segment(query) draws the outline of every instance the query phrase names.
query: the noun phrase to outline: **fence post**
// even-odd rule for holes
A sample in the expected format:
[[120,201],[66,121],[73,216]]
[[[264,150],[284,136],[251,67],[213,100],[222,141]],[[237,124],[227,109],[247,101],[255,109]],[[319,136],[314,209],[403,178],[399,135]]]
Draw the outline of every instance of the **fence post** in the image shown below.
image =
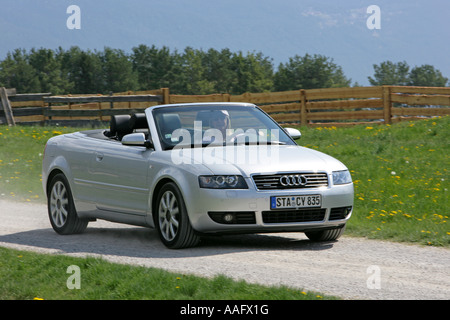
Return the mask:
[[45,112],[46,106],[46,102],[44,100],[44,96],[41,97],[42,101],[42,106],[41,104],[42,110],[41,108],[42,113],[42,117],[41,126],[45,125],[46,117]]
[[230,102],[231,100],[230,94],[226,93],[222,93],[222,101],[225,102]]
[[0,89],[0,110],[3,109],[5,117],[6,123],[10,126],[15,126],[15,121],[10,103],[8,98],[8,94],[6,88],[2,87]]
[[[110,102],[110,109],[113,109],[114,108],[114,104],[112,100]],[[111,90],[109,93],[110,98],[111,97],[113,96],[113,92]],[[99,107],[101,108],[101,104]]]
[[306,126],[307,125],[307,121],[306,102],[306,93],[304,89],[301,89],[300,92],[300,98],[301,108],[300,112],[301,120],[301,124],[302,126]]
[[[51,114],[52,106],[51,107],[51,102],[49,102],[47,107],[48,113],[46,114]],[[51,115],[47,115],[48,121],[52,121],[52,117]]]
[[162,104],[170,104],[170,89],[168,88],[161,88],[162,94]]
[[391,124],[392,114],[392,110],[391,91],[391,87],[389,86],[382,86],[382,97],[383,101],[384,117],[384,123],[387,124]]

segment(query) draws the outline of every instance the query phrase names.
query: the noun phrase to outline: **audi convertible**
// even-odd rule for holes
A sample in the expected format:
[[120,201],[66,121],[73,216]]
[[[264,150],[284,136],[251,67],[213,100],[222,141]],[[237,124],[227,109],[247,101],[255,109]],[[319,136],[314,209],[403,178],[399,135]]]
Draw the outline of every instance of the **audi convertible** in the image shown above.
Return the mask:
[[43,160],[42,184],[47,196],[49,220],[54,230],[60,234],[82,233],[91,221],[99,219],[156,229],[163,244],[169,248],[185,248],[197,245],[204,235],[283,232],[304,232],[311,241],[334,241],[341,236],[352,213],[354,193],[351,176],[346,166],[334,158],[323,153],[300,146],[295,142],[301,135],[297,129],[282,127],[258,106],[245,103],[202,103],[151,106],[142,113],[112,116],[109,128],[83,131],[52,137],[46,144]]

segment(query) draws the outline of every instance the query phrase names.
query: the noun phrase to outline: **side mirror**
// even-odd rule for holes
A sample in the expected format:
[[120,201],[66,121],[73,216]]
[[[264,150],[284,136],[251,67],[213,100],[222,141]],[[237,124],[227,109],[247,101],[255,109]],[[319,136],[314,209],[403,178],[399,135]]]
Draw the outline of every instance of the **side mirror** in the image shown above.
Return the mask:
[[301,137],[301,133],[298,129],[290,128],[285,128],[286,133],[291,136],[294,140],[299,139]]
[[125,135],[120,142],[124,145],[131,146],[137,146],[149,148],[153,148],[153,144],[150,140],[146,140],[145,138],[145,134],[143,133],[133,133]]

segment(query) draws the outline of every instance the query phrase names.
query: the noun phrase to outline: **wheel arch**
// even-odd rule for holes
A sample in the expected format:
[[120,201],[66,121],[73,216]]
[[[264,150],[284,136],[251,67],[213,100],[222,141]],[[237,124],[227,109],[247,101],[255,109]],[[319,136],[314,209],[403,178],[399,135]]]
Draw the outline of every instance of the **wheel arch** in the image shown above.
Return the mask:
[[54,177],[59,174],[64,174],[62,175],[66,176],[64,172],[60,169],[58,168],[54,168],[49,174],[47,178],[46,186],[45,188],[46,196],[48,196],[49,192],[50,184]]
[[44,166],[43,175],[42,175],[44,191],[46,192],[46,195],[48,195],[49,186],[54,176],[61,172],[65,176],[69,183],[70,188],[73,190],[73,185],[71,169],[69,164],[67,160],[64,156],[61,155],[54,158],[49,161],[45,161]]
[[157,211],[157,198],[161,189],[164,185],[168,183],[172,183],[176,185],[182,196],[186,207],[188,212],[191,210],[189,210],[190,204],[186,201],[192,198],[192,183],[197,180],[197,176],[185,171],[178,168],[162,168],[155,176],[154,181],[151,188],[150,187],[151,192],[149,196],[148,210],[147,219],[147,223],[154,227],[154,212]]

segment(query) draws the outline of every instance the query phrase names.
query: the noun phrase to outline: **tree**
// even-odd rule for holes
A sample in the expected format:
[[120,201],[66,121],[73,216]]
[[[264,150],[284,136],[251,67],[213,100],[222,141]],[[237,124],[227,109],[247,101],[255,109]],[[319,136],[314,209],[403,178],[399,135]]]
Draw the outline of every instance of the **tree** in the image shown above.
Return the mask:
[[416,86],[444,87],[447,85],[448,79],[443,76],[441,72],[430,65],[423,65],[419,67],[416,66],[412,69],[409,76],[409,85]]
[[65,51],[60,48],[57,55],[58,59],[60,59],[62,72],[73,85],[71,93],[100,93],[104,91],[102,84],[102,68],[100,59],[98,54],[90,51],[83,51],[78,47],[74,46],[67,51]]
[[273,67],[272,63],[268,57],[264,57],[261,53],[249,53],[244,57],[241,51],[233,56],[232,61],[232,70],[236,77],[234,88],[233,88],[231,93],[236,94],[241,94],[245,92],[263,92],[272,90],[273,86]]
[[374,86],[389,85],[394,85],[405,86],[409,84],[409,66],[405,61],[396,63],[389,61],[385,61],[379,65],[373,64],[374,72],[374,78],[368,77],[370,84]]
[[276,91],[281,91],[303,89],[339,87],[345,87],[350,86],[351,80],[346,78],[341,67],[335,64],[332,59],[322,55],[312,55],[306,54],[302,57],[297,55],[292,58],[289,58],[289,62],[285,64],[281,63],[274,77],[274,86]]
[[29,63],[33,68],[39,82],[39,88],[38,92],[50,92],[54,94],[62,94],[71,91],[73,85],[62,72],[60,60],[56,58],[54,50],[42,48],[37,50],[33,48],[29,55]]
[[179,58],[179,64],[181,73],[178,76],[176,81],[175,88],[183,94],[209,94],[214,93],[214,84],[207,79],[205,75],[205,69],[202,63],[202,57],[204,53],[202,51],[187,47]]
[[17,49],[12,52],[8,52],[6,58],[0,62],[0,86],[11,88],[16,88],[18,92],[22,93],[39,92],[40,90],[40,83],[34,68],[29,63],[29,56],[24,49]]
[[202,64],[204,69],[203,73],[206,79],[213,84],[215,93],[232,93],[237,84],[236,75],[232,68],[232,64],[233,54],[229,49],[222,49],[220,52],[214,49],[210,49],[206,52],[202,52],[201,56],[202,60]]
[[176,63],[176,53],[171,55],[169,48],[164,46],[160,49],[156,48],[156,46],[149,47],[142,44],[133,48],[133,53],[131,57],[133,66],[133,69],[137,74],[139,86],[139,90],[146,90],[157,89],[171,86],[177,74]]
[[374,78],[368,77],[370,84],[376,86],[384,85],[415,86],[436,86],[434,87],[446,86],[448,79],[443,76],[441,72],[430,65],[423,65],[419,67],[415,67],[409,72],[410,68],[405,61],[396,63],[390,61],[386,61],[374,66]]
[[136,72],[134,72],[132,63],[130,57],[123,52],[125,51],[118,49],[112,49],[108,47],[105,47],[103,52],[98,53],[102,66],[102,89],[103,93],[114,92],[118,92],[130,90],[136,90],[138,86],[138,78]]

